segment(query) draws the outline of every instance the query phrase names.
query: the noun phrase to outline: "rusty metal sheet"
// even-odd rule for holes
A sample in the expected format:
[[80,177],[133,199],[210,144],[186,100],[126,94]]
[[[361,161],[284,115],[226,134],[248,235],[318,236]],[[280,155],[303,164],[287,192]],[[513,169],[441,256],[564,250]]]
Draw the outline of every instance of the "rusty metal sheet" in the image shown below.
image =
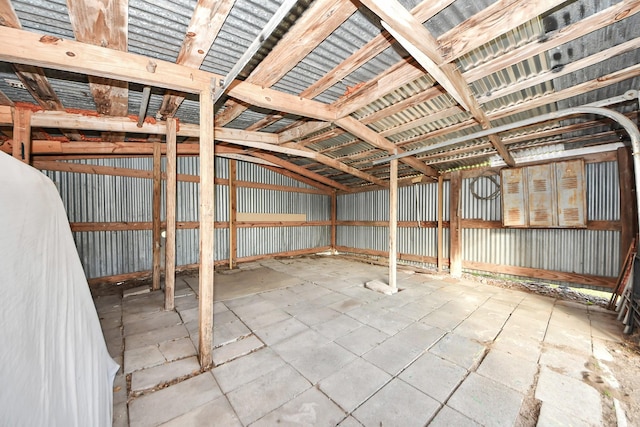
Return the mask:
[[551,227],[557,225],[555,189],[555,169],[553,164],[532,166],[525,169],[527,177],[527,192],[529,200],[529,225],[535,227]]
[[527,211],[523,174],[523,169],[517,168],[515,169],[504,169],[501,171],[502,191],[502,199],[503,213],[502,218],[504,226],[519,227],[527,226],[527,219],[525,215]]
[[558,225],[562,227],[586,227],[586,202],[584,160],[579,160],[569,161],[555,164],[556,170],[558,217]]

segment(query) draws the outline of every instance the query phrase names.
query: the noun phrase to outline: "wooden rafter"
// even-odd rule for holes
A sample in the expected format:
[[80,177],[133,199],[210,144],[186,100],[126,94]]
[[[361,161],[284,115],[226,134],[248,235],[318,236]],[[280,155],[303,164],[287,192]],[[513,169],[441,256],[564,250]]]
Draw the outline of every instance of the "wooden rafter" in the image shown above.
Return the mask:
[[[198,0],[193,13],[177,58],[176,63],[182,65],[194,68],[198,68],[201,66],[225,21],[235,1],[236,0]],[[185,98],[178,94],[167,92],[163,98],[162,106],[159,111],[159,115],[164,119],[174,116],[177,110]]]
[[[62,103],[45,75],[44,70],[39,67],[21,64],[11,64],[19,80],[23,83],[27,90],[38,104],[43,108],[47,110],[63,110],[64,108]],[[0,26],[4,26],[18,29],[22,28],[21,24],[10,1],[11,0],[0,0]],[[81,136],[76,132],[63,131],[70,140],[80,140]]]
[[[107,0],[67,0],[70,21],[77,41],[120,51],[128,51],[128,0],[113,1]],[[99,114],[110,116],[126,116],[128,112],[128,82],[120,80],[104,78],[88,75],[90,89]],[[124,140],[124,134],[109,134],[104,137],[110,140]]]
[[[316,0],[296,23],[284,36],[267,56],[260,63],[247,79],[246,81],[268,87],[273,85],[356,11],[357,9],[350,1],[336,0]],[[223,126],[239,116],[246,108],[244,104],[229,100],[224,110],[216,116],[216,125]]]
[[[432,77],[436,79],[445,90],[462,106],[469,111],[483,128],[490,128],[491,124],[472,93],[467,83],[460,72],[453,64],[445,63],[442,56],[438,50],[438,45],[435,38],[429,32],[414,16],[395,0],[361,0],[365,5],[381,18],[385,27]],[[497,135],[491,135],[489,138],[497,151],[506,163],[510,166],[515,166],[515,162],[511,155],[502,143]]]

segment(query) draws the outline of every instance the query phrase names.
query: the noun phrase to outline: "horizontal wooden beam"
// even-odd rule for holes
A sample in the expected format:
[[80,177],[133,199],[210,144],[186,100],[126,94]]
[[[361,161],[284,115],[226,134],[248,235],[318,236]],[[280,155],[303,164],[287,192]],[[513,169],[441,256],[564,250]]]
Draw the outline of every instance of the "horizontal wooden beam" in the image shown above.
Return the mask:
[[[54,36],[37,34],[27,31],[0,26],[0,38],[3,42],[0,46],[0,60],[6,62],[31,65],[132,82],[157,87],[197,94],[209,86],[212,79],[224,79],[220,75],[162,60],[149,58],[144,56],[58,38]],[[257,85],[235,80],[227,91],[229,96],[262,108],[327,121],[335,119],[335,112],[331,106]]]
[[[70,224],[71,232],[94,232],[109,231],[113,232],[124,231],[137,231],[152,230],[153,222],[71,222]],[[247,221],[238,221],[236,226],[240,228],[260,228],[283,227],[309,227],[330,226],[332,221],[267,221],[263,222]],[[195,221],[183,221],[176,223],[176,229],[199,229],[199,222]],[[214,228],[219,229],[223,229],[228,228],[228,222],[222,221],[214,223]],[[161,222],[161,228],[166,228],[166,222]]]

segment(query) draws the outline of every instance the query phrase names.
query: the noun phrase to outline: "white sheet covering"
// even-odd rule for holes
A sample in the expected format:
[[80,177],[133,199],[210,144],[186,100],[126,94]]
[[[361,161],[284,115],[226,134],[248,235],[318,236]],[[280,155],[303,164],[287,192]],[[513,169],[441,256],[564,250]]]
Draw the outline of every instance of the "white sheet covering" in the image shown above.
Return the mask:
[[65,210],[55,186],[44,174],[0,151],[0,426],[112,426],[113,379],[119,366],[109,356],[95,308],[72,236]]

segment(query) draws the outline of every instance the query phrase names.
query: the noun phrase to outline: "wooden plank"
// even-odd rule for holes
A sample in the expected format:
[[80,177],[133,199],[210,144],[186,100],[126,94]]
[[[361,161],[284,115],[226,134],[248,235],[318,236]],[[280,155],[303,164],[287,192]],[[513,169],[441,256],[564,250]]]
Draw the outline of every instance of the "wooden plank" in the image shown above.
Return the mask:
[[19,159],[25,163],[30,164],[31,160],[31,109],[16,108],[15,113],[15,120],[13,128],[14,143],[12,147],[13,157]]
[[152,260],[152,290],[159,290],[161,285],[161,198],[162,187],[161,184],[161,153],[160,149],[161,143],[159,139],[153,140],[153,168],[152,175],[153,183],[152,206],[152,243],[153,247]]
[[274,227],[278,228],[285,227],[322,227],[331,225],[331,221],[308,221],[262,221],[258,222],[250,221],[237,221],[237,228],[269,228]]
[[612,288],[615,286],[616,277],[596,276],[583,274],[555,271],[545,270],[534,268],[520,267],[505,265],[501,265],[469,261],[463,261],[464,268],[489,272],[495,274],[505,274],[532,278],[544,280],[549,280],[576,283],[584,285]]
[[[128,0],[113,1],[103,0],[67,0],[70,21],[77,41],[105,48],[121,51],[126,51],[128,47]],[[128,85],[126,81],[102,78],[88,75],[90,89],[96,106],[96,111],[100,114],[110,116],[126,116],[128,112]],[[108,134],[116,140],[124,140],[124,135]]]
[[452,172],[450,180],[450,226],[449,230],[450,236],[450,275],[454,277],[460,277],[462,273],[462,245],[461,212],[461,194],[462,180],[460,170]]
[[[77,222],[69,223],[73,232],[85,232],[108,231],[129,231],[133,230],[137,231],[142,230],[153,230],[153,221],[148,222]],[[199,229],[199,223],[191,221],[184,221],[182,222],[177,222],[175,226],[179,229]],[[166,226],[166,222],[161,222],[161,228]],[[222,228],[222,222],[220,226],[215,228]]]
[[390,171],[389,214],[389,286],[393,289],[397,289],[397,226],[398,204],[398,159],[393,159],[390,163]]
[[[0,46],[0,61],[32,65],[109,78],[192,93],[200,93],[202,87],[207,86],[210,80],[221,76],[201,70],[128,52],[122,52],[51,36],[44,36],[27,31],[0,26],[0,38],[3,42]],[[336,117],[333,108],[322,103],[236,80],[229,89],[228,95],[262,108],[331,122]]]
[[[633,240],[638,232],[636,194],[633,167],[633,163],[630,151],[627,147],[617,149],[617,156],[620,200],[620,222],[621,226],[620,245],[620,254],[624,253],[631,245]],[[621,263],[625,261],[621,259]],[[640,171],[635,172],[640,174]]]
[[199,354],[201,369],[207,369],[212,366],[213,328],[214,276],[214,263],[215,253],[214,249],[215,235],[214,231],[215,213],[215,198],[214,123],[214,108],[213,97],[216,81],[212,79],[204,90],[200,91],[200,175],[201,179],[200,188],[200,250],[199,289]]
[[485,44],[541,15],[559,5],[565,2],[565,0],[539,0],[535,1],[525,0],[500,0],[444,33],[437,40],[443,62],[451,62],[465,54]]
[[[389,141],[355,119],[350,117],[346,117],[335,121],[336,125],[341,127],[350,133],[374,146],[385,150],[391,154],[400,154],[405,152],[393,143]],[[429,176],[437,176],[437,171],[431,167],[418,160],[414,157],[406,157],[401,159],[402,162],[412,167],[417,171]]]
[[[0,107],[13,107],[14,105],[13,101],[9,99],[5,93],[0,90]],[[2,117],[3,114],[7,114],[0,111],[0,123],[1,123],[8,119],[6,117]],[[9,116],[9,120],[11,119]]]
[[233,269],[235,265],[237,256],[237,229],[236,225],[237,221],[237,188],[235,183],[237,179],[237,165],[235,160],[229,160],[229,167],[228,189],[229,195],[229,269]]
[[438,178],[437,203],[437,269],[439,272],[443,272],[443,262],[444,258],[443,249],[443,201],[444,197],[443,193],[444,185],[444,177],[440,174]]
[[[356,6],[351,1],[335,0],[315,0],[307,9],[270,52],[256,67],[247,79],[248,82],[270,87],[276,83],[357,10]],[[247,108],[245,104],[232,101],[227,102],[225,109],[216,117],[216,124],[221,127],[230,122],[241,114]]]
[[312,171],[310,171],[304,168],[282,159],[274,155],[256,152],[253,155],[268,161],[306,177],[324,184],[341,190],[347,192],[351,190],[347,187],[331,179],[325,177]]
[[166,205],[165,209],[166,215],[165,265],[165,310],[173,310],[175,306],[176,258],[176,212],[177,190],[177,163],[176,136],[177,126],[176,119],[170,117],[167,122],[166,148],[167,152],[166,159]]
[[[186,31],[176,63],[197,69],[201,66],[236,0],[198,0]],[[163,119],[169,117],[173,117],[179,107],[185,98],[177,93],[167,92],[164,96],[159,112]]]
[[[376,250],[357,248],[348,247],[344,246],[338,246],[337,250],[342,253],[346,252],[365,255],[374,257],[378,257],[386,261],[382,265],[388,265],[387,258],[388,252]],[[420,263],[436,264],[436,258],[429,256],[423,256],[411,254],[399,253],[398,255],[398,259],[405,261],[419,262]]]
[[242,222],[289,222],[291,221],[306,222],[306,214],[296,214],[274,213],[251,213],[237,212],[237,221]]
[[318,247],[305,249],[288,251],[269,254],[260,255],[238,258],[238,263],[245,262],[251,262],[266,259],[271,259],[279,257],[291,257],[318,253],[325,252],[330,250],[330,246],[322,246]]
[[335,191],[331,194],[331,247],[332,253],[335,253],[337,244],[337,195]]

